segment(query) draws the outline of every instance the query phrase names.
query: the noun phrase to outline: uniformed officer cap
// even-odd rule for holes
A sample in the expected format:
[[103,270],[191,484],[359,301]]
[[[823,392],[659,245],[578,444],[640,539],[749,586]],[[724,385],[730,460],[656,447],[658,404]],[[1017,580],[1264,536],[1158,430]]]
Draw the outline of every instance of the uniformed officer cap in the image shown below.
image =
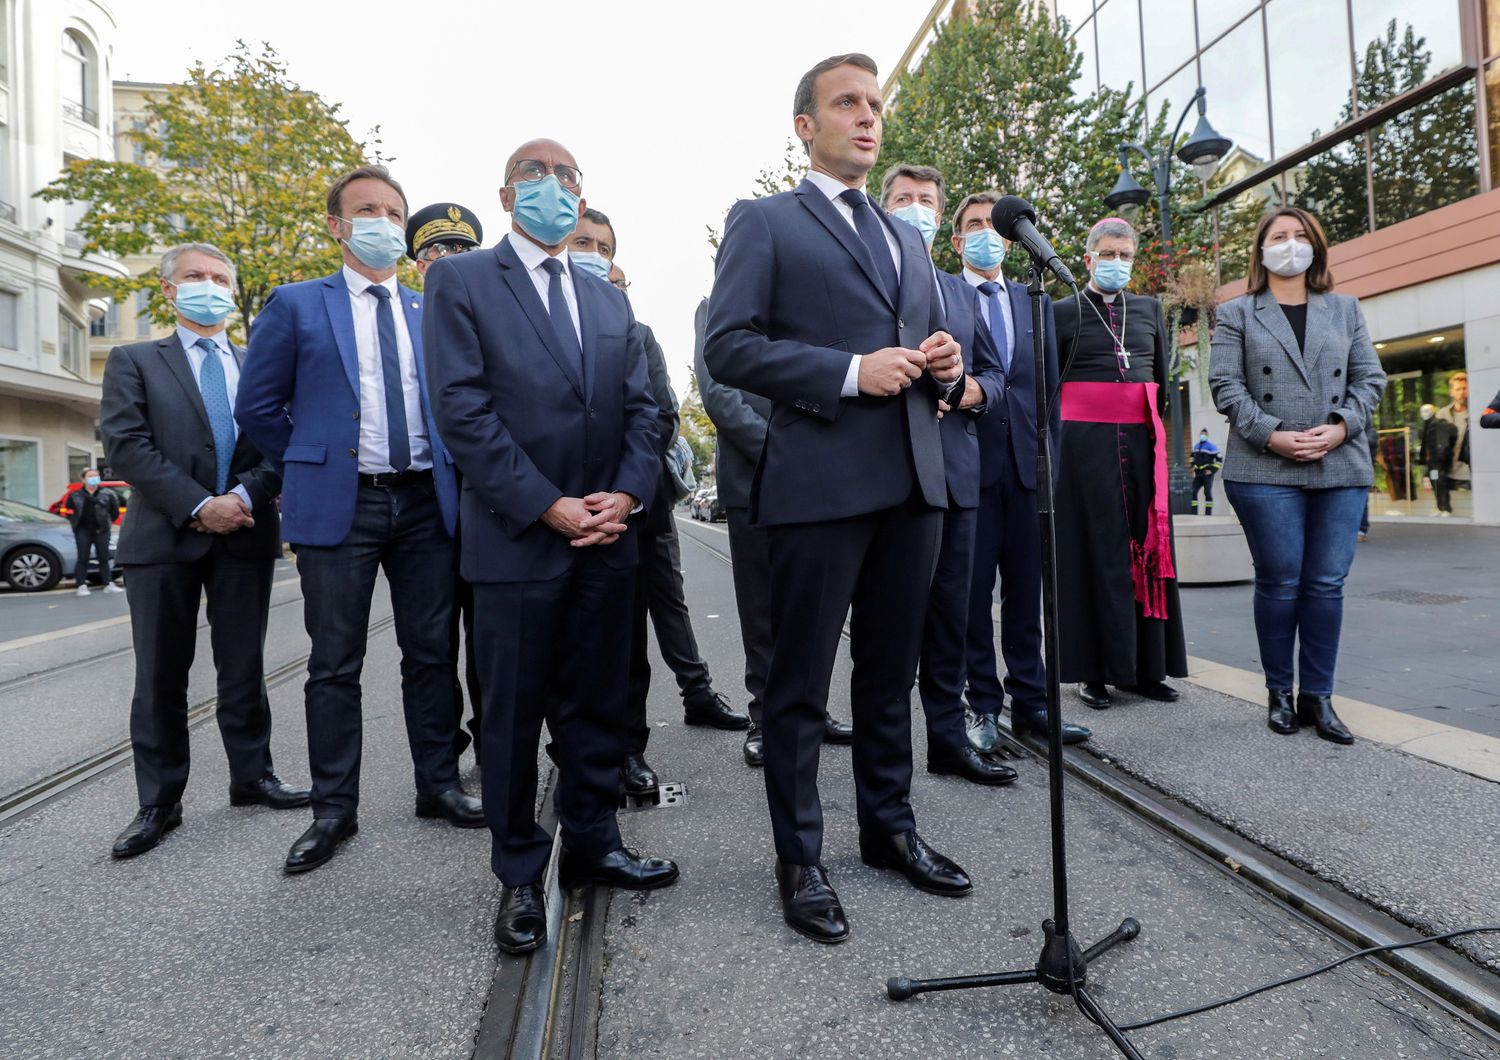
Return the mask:
[[416,211],[409,219],[406,230],[408,256],[415,260],[422,249],[433,242],[455,242],[479,247],[482,242],[482,227],[477,217],[469,209],[454,203],[436,203]]

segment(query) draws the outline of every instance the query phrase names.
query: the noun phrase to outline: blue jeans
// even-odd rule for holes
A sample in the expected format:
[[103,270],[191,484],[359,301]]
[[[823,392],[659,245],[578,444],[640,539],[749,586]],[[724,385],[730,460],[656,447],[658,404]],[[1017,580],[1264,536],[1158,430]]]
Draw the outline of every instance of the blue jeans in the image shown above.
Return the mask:
[[[1319,489],[1226,481],[1224,487],[1244,529],[1255,567],[1254,615],[1261,658],[1268,690],[1290,690],[1296,687],[1308,694],[1331,696],[1342,620],[1343,584],[1354,557],[1359,521],[1368,492],[1360,486]],[[1293,652],[1300,639],[1297,666],[1301,684],[1294,683]]]

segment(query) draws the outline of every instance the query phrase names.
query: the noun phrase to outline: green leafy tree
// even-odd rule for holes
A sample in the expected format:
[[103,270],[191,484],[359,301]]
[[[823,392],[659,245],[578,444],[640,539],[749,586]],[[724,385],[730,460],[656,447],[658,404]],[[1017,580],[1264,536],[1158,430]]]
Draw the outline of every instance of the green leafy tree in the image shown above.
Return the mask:
[[[326,190],[338,174],[365,163],[367,146],[353,139],[337,106],[290,81],[285,64],[268,44],[256,52],[243,42],[219,68],[194,65],[183,84],[171,86],[164,95],[148,104],[144,129],[126,134],[145,152],[143,163],[75,160],[37,195],[45,200],[87,203],[78,227],[89,251],[121,256],[144,254],[176,242],[201,241],[217,245],[237,263],[237,287],[234,293],[243,328],[257,313],[275,286],[331,272],[339,266],[341,252],[328,235],[324,218]],[[118,300],[141,288],[152,292],[151,312],[162,324],[174,319],[153,272],[140,276],[95,282]]]
[[[1374,177],[1374,219],[1377,229],[1478,193],[1475,99],[1471,86],[1460,85],[1401,113],[1393,119],[1322,154],[1308,163],[1296,200],[1319,215],[1331,242],[1339,242],[1368,233],[1370,216],[1365,177],[1368,166]],[[1402,31],[1393,18],[1382,36],[1367,44],[1357,78],[1358,96],[1365,109],[1427,81],[1433,54],[1409,23]],[[1341,112],[1339,125],[1354,119],[1352,101]]]
[[714,460],[716,441],[716,430],[703,405],[695,374],[690,380],[688,390],[680,403],[680,434],[687,441],[693,452],[693,465],[695,476],[701,480],[708,478],[714,469]]

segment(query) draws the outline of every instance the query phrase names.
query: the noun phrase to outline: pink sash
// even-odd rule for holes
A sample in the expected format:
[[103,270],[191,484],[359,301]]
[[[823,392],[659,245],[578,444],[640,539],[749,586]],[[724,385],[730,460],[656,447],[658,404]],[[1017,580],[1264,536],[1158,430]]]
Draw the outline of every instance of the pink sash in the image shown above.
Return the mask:
[[1066,382],[1061,390],[1061,417],[1065,421],[1124,424],[1145,422],[1151,426],[1153,442],[1154,488],[1145,541],[1141,543],[1131,542],[1131,566],[1135,600],[1142,605],[1144,617],[1158,619],[1167,619],[1165,581],[1176,578],[1171,546],[1171,527],[1164,427],[1157,408],[1158,383]]

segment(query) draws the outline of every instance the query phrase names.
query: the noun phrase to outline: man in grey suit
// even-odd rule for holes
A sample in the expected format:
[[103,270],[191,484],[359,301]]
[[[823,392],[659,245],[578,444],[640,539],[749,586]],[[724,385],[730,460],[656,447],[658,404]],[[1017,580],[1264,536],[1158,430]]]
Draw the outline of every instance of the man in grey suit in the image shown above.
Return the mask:
[[[765,397],[720,384],[710,375],[704,357],[704,339],[709,300],[703,299],[695,314],[694,369],[703,405],[716,429],[716,477],[719,501],[727,515],[734,584],[745,659],[745,687],[751,698],[749,709],[751,724],[743,746],[744,761],[752,767],[764,766],[761,708],[772,647],[769,543],[766,528],[753,524],[749,514],[752,483],[767,431],[772,402]],[[825,720],[824,742],[844,745],[852,742],[853,728],[830,717]]]
[[264,680],[263,652],[274,563],[281,550],[277,507],[281,478],[235,426],[232,413],[243,353],[228,340],[224,322],[233,307],[234,267],[222,250],[196,242],[171,248],[161,259],[162,291],[177,311],[177,327],[170,337],[115,347],[109,355],[103,378],[100,430],[109,464],[134,490],[121,530],[117,557],[126,574],[136,666],[130,725],[140,809],[111,851],[118,859],[146,852],[182,820],[181,798],[190,772],[186,690],[195,650],[199,598],[206,592],[218,691],[217,719],[229,761],[231,805],[259,804],[281,809],[308,805],[309,791],[288,787],[274,774],[269,746],[271,715]]

